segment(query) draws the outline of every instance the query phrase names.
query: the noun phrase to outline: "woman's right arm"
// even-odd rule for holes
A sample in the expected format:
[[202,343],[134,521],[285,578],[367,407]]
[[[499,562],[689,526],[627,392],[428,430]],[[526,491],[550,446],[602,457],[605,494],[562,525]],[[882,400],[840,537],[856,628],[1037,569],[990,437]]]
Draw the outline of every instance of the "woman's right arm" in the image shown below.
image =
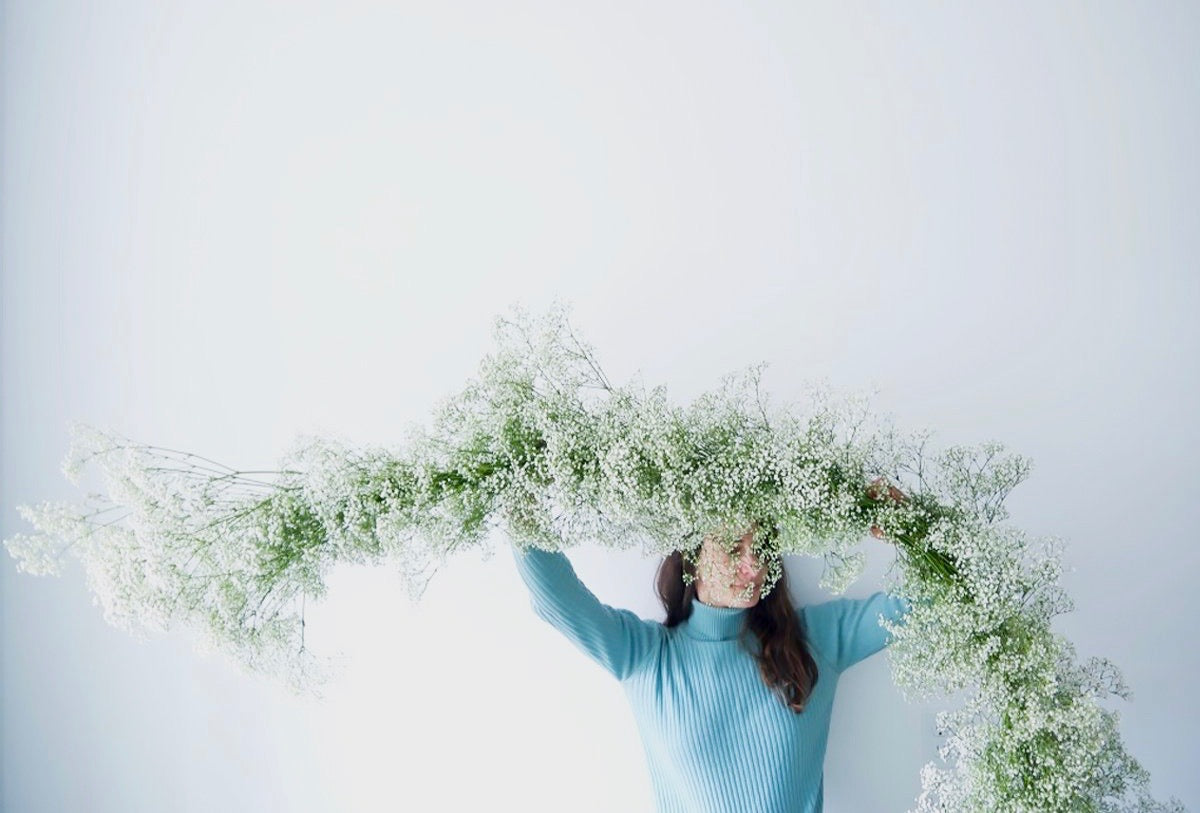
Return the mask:
[[560,551],[548,551],[533,547],[522,550],[514,542],[511,547],[519,572],[531,594],[531,605],[538,616],[559,630],[581,650],[620,680],[629,677],[657,651],[663,637],[663,625],[642,619],[628,610],[614,608],[599,601],[579,579],[566,555]]

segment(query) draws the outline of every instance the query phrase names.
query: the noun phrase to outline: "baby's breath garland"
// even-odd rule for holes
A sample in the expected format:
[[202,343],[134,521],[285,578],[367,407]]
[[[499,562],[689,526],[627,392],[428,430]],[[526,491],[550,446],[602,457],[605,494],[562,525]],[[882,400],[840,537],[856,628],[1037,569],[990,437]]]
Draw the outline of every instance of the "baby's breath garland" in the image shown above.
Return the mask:
[[[494,323],[498,352],[483,359],[478,378],[436,408],[432,432],[414,427],[400,452],[309,436],[299,438],[277,471],[238,471],[197,455],[141,444],[76,422],[63,472],[76,484],[83,464],[95,462],[106,476],[107,496],[91,492],[84,508],[58,501],[17,508],[38,533],[14,535],[5,543],[23,571],[57,573],[69,553],[83,561],[90,586],[108,621],[136,634],[182,625],[205,632],[207,642],[251,669],[283,678],[295,689],[317,691],[330,663],[304,646],[304,605],[324,594],[326,574],[335,563],[389,563],[398,567],[415,601],[444,559],[460,548],[479,547],[497,525],[519,546],[558,549],[584,542],[694,556],[708,535],[733,549],[746,528],[755,528],[754,549],[770,566],[764,594],[778,581],[781,553],[819,556],[827,564],[820,584],[838,594],[859,577],[865,561],[858,548],[868,527],[897,544],[897,566],[887,576],[889,591],[911,600],[913,609],[901,626],[882,621],[895,638],[888,651],[896,683],[908,698],[941,697],[967,689],[964,706],[938,715],[942,763],[924,766],[916,811],[1050,811],[1183,810],[1178,800],[1162,806],[1149,796],[1149,775],[1121,744],[1116,713],[1099,705],[1106,696],[1131,697],[1116,666],[1101,657],[1079,663],[1072,645],[1050,629],[1050,619],[1073,606],[1060,586],[1061,542],[1033,539],[1005,524],[1005,495],[1028,475],[1029,463],[993,443],[926,455],[926,434],[902,437],[888,426],[872,426],[863,399],[833,400],[822,387],[811,391],[808,414],[770,408],[760,389],[762,364],[722,379],[721,386],[684,409],[669,403],[664,387],[613,386],[569,323],[567,308],[558,304],[538,320],[519,307]],[[906,486],[903,498],[880,499],[878,479]]]

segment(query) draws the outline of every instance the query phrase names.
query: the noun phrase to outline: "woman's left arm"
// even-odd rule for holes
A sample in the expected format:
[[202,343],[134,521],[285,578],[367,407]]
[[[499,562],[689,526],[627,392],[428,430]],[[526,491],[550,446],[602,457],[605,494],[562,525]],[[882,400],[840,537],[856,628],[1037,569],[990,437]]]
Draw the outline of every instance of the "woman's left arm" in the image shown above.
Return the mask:
[[911,609],[910,603],[901,597],[879,591],[864,599],[837,599],[818,606],[833,615],[831,626],[835,637],[831,654],[835,668],[840,672],[885,648],[891,641],[890,633],[878,622],[881,616],[893,622],[901,622]]

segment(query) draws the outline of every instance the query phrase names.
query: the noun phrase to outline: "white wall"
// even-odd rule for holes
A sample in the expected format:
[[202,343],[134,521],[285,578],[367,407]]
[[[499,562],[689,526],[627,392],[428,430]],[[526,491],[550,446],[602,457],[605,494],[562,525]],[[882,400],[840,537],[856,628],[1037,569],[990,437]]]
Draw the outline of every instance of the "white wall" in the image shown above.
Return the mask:
[[[826,376],[839,388],[882,387],[877,403],[906,428],[934,427],[939,444],[999,440],[1035,461],[1034,475],[1009,498],[1016,525],[1069,539],[1067,586],[1078,608],[1057,622],[1084,655],[1108,655],[1122,667],[1136,697],[1118,704],[1126,744],[1153,774],[1155,792],[1200,808],[1192,589],[1197,572],[1197,306],[1200,7],[1187,3],[920,4],[682,3],[79,3],[5,2],[3,40],[2,536],[24,529],[16,504],[80,495],[59,473],[70,417],[244,467],[270,467],[298,432],[329,430],[363,443],[392,443],[466,381],[490,346],[490,320],[517,299],[541,309],[555,296],[575,302],[575,320],[618,383],[638,371],[682,402],[717,385],[719,375],[765,359],[772,398],[798,398],[801,381]],[[4,811],[483,810],[491,800],[533,811],[650,809],[640,745],[618,685],[535,616],[500,538],[498,557],[465,556],[440,573],[415,608],[387,570],[339,570],[327,601],[308,615],[314,645],[350,656],[349,670],[324,703],[305,703],[193,650],[183,633],[140,644],[104,624],[76,566],[60,579],[32,578],[2,559]],[[904,705],[882,655],[854,668],[841,683],[826,766],[827,811],[904,810],[919,790],[918,767],[935,756],[934,707]],[[651,562],[635,552],[572,551],[578,572],[602,599],[656,618]],[[851,595],[872,591],[894,552],[866,536],[871,568]],[[802,600],[820,600],[817,564],[797,560],[791,572]]]

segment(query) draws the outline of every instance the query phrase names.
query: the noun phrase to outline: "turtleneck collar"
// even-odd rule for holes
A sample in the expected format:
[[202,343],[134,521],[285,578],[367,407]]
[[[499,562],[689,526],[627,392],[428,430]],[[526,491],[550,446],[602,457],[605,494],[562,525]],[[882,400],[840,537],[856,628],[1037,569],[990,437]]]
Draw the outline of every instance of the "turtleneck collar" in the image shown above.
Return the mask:
[[697,598],[693,598],[692,611],[685,623],[687,632],[691,638],[711,641],[736,639],[743,627],[748,608],[715,607],[703,603]]

